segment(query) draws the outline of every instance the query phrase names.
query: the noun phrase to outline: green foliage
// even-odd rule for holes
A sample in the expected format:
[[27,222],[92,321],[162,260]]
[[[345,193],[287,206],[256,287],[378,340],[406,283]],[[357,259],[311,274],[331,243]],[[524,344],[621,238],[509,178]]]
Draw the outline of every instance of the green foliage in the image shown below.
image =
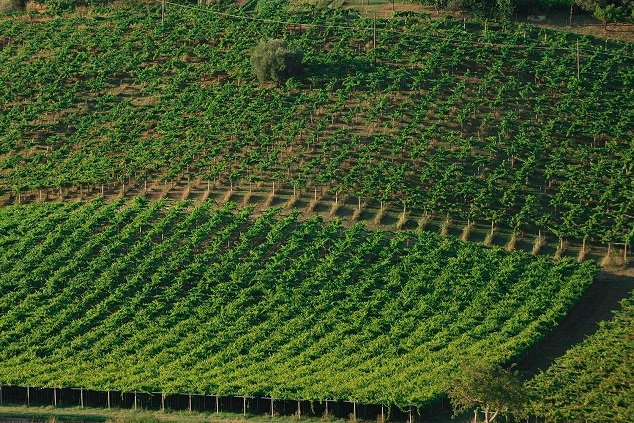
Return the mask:
[[0,215],[0,383],[15,385],[77,387],[104,390],[271,396],[278,399],[337,399],[407,407],[431,405],[441,398],[448,380],[462,364],[486,355],[487,362],[504,363],[522,355],[562,319],[592,281],[596,265],[507,252],[430,233],[417,235],[366,231],[361,225],[346,229],[337,222],[323,223],[319,218],[297,220],[295,216],[278,217],[273,210],[251,219],[250,212],[208,202],[195,206],[188,202],[167,206],[163,202],[117,201],[4,207]]
[[[634,70],[634,45],[612,41],[607,47],[581,35],[581,77],[577,79],[575,50],[578,36],[520,25],[502,30],[489,22],[487,30],[455,20],[435,21],[414,13],[406,19],[377,20],[378,47],[372,51],[372,20],[328,9],[290,15],[282,9],[276,19],[314,24],[295,29],[275,22],[224,18],[185,9],[169,14],[163,27],[155,25],[161,6],[150,8],[95,8],[87,18],[72,14],[34,23],[10,18],[0,19],[0,33],[7,35],[0,56],[0,201],[27,189],[37,196],[39,188],[54,193],[59,186],[97,193],[102,183],[129,181],[140,185],[146,180],[169,181],[188,178],[230,186],[277,182],[286,188],[309,189],[317,185],[376,204],[381,200],[416,213],[422,211],[487,225],[491,223],[526,233],[552,230],[569,242],[587,235],[589,242],[623,242],[634,226],[633,151],[631,141]],[[253,81],[249,57],[261,39],[281,35],[304,53],[309,71],[300,86],[294,78],[264,91]],[[243,9],[229,3],[209,6],[211,10],[241,14]]]
[[[595,17],[603,22],[607,22],[603,19],[616,16],[627,15],[634,11],[634,1],[630,0],[573,0],[574,4],[578,6],[583,10],[595,14]],[[604,9],[608,9],[607,13]]]
[[507,21],[511,19],[517,7],[517,0],[431,0],[426,3],[433,5],[438,10],[464,11],[479,17],[497,18],[503,21]]
[[514,15],[516,8],[516,4],[515,0],[496,0],[496,9],[499,19],[505,22],[510,22]]
[[596,6],[594,11],[593,16],[605,24],[606,28],[609,23],[614,23],[623,21],[625,19],[626,13],[624,8],[610,4],[609,4],[604,7]]
[[[571,6],[572,0],[538,0],[534,2],[540,7],[548,9],[561,10],[569,10]],[[530,0],[525,3],[530,4],[532,3]]]
[[267,18],[273,18],[277,17],[287,9],[289,4],[289,0],[256,0],[256,11],[260,17]]
[[482,359],[467,360],[448,384],[448,393],[455,415],[474,409],[483,411],[486,423],[492,422],[500,415],[519,417],[525,417],[525,410],[528,400],[524,387],[517,374],[496,365],[490,363]]
[[274,82],[278,83],[292,77],[300,75],[303,69],[302,60],[302,54],[299,50],[290,48],[285,40],[279,39],[271,39],[262,42],[256,47],[251,57],[251,64],[254,72],[260,82]]
[[106,423],[160,423],[161,420],[155,416],[137,416],[132,415],[124,417],[117,417],[106,420]]
[[535,377],[528,385],[534,398],[531,412],[550,421],[580,421],[585,420],[622,422],[631,421],[634,404],[634,291],[631,297],[622,301],[620,310],[615,313],[613,319],[607,322],[602,322],[598,331],[568,351],[564,356],[559,358],[544,372]]

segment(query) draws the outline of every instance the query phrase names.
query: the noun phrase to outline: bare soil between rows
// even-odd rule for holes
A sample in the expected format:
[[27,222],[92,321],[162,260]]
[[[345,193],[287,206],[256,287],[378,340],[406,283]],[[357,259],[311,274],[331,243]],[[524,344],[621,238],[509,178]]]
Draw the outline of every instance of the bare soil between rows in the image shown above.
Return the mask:
[[620,308],[620,301],[632,295],[634,288],[634,269],[630,269],[618,271],[608,271],[604,270],[599,274],[594,282],[586,291],[581,299],[558,326],[541,342],[529,350],[519,365],[519,370],[523,372],[525,376],[530,377],[549,367],[557,357],[563,356],[569,348],[581,342],[597,330],[601,321],[611,320],[613,312]]

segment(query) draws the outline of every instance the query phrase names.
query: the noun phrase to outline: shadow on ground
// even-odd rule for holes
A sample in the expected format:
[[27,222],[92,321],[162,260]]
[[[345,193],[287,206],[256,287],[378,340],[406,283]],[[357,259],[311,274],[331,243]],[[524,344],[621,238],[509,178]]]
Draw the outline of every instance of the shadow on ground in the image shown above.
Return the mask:
[[614,272],[602,271],[578,303],[564,319],[542,342],[530,349],[519,363],[518,369],[527,377],[531,377],[537,374],[541,370],[546,370],[556,358],[565,354],[568,349],[582,341],[597,330],[601,321],[611,320],[613,311],[619,310],[621,300],[630,296],[634,288],[634,271],[630,269],[623,272]]

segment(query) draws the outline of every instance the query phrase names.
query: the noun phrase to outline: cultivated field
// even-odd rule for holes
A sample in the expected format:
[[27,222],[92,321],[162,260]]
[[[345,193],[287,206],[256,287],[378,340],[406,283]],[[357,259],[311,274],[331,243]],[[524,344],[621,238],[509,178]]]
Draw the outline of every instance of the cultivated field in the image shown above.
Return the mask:
[[[633,238],[632,131],[634,49],[629,44],[605,43],[521,25],[507,29],[414,17],[378,21],[375,41],[373,20],[330,9],[291,14],[275,9],[274,18],[298,24],[241,19],[214,14],[219,9],[191,10],[172,6],[161,25],[159,9],[98,9],[54,18],[2,19],[1,81],[4,87],[0,109],[0,186],[8,203],[124,193],[197,199],[215,193],[282,190],[325,201],[335,214],[345,201],[368,210],[370,222],[399,224],[399,228],[416,228],[421,221],[452,227],[469,234],[503,233],[502,245],[582,258],[591,253],[599,260],[609,252],[614,260],[626,258]],[[304,50],[308,69],[305,78],[277,86],[261,87],[253,81],[248,60],[250,50],[261,38],[282,35]]]
[[431,405],[441,397],[447,379],[462,360],[483,355],[496,363],[517,359],[555,325],[577,301],[596,273],[595,265],[507,252],[428,233],[415,236],[403,233],[368,232],[357,226],[346,230],[337,223],[322,224],[318,218],[300,222],[293,215],[278,218],[273,211],[251,220],[248,209],[234,210],[230,204],[216,211],[210,201],[191,209],[187,202],[173,205],[136,200],[130,203],[94,201],[86,204],[17,206],[0,211],[3,225],[0,336],[0,380],[12,386],[79,386],[99,390],[242,395],[301,400],[336,399],[405,407]]
[[[438,411],[445,419],[456,379],[474,363],[522,390],[522,411],[477,399],[476,409],[502,412],[501,417],[626,422],[634,405],[631,248],[634,238],[634,45],[514,23],[504,24],[420,13],[421,7],[383,3],[264,0],[164,3],[133,2],[80,6],[47,0],[35,9],[0,17],[0,401],[59,406],[87,405],[120,407],[203,411],[233,411],[302,417],[331,414],[349,419],[422,421]],[[262,40],[280,38],[303,53],[304,74],[276,82],[257,82],[249,57]],[[475,387],[496,388],[500,382]]]

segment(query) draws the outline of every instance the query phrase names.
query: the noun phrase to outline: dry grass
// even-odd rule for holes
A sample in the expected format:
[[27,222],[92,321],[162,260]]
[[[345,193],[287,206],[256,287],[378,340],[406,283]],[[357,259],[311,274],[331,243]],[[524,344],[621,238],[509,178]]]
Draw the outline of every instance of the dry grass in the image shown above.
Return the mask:
[[351,217],[351,222],[357,222],[359,221],[364,208],[366,205],[366,203],[360,203],[354,210],[354,211]]
[[340,207],[341,203],[337,201],[333,201],[335,202],[332,202],[331,207],[328,213],[328,217],[330,218],[334,218],[336,215]]
[[245,207],[249,205],[252,196],[252,192],[250,191],[244,195],[244,196],[241,203],[241,207]]
[[16,0],[0,0],[0,15],[17,12],[24,10],[24,3],[20,1]]
[[405,212],[402,212],[396,224],[396,228],[397,230],[401,230],[404,229],[405,226],[409,219],[409,217],[408,213],[404,211]]
[[451,227],[453,222],[452,221],[448,216],[442,224],[441,223],[440,231],[440,235],[445,236],[447,236]]
[[[265,209],[270,207],[275,199],[275,192],[273,189],[265,199],[261,207]],[[246,195],[248,196],[250,196],[250,194]],[[244,197],[247,198],[246,196]]]
[[231,199],[234,193],[232,188],[230,188],[224,195],[222,198],[221,202],[223,203],[227,203],[232,200]]
[[[29,421],[41,420],[51,422],[55,421],[116,422],[159,422],[184,423],[292,423],[297,421],[297,416],[281,416],[277,414],[273,417],[266,415],[249,415],[245,416],[241,414],[225,412],[217,413],[202,412],[174,411],[165,412],[145,410],[131,410],[115,408],[111,409],[65,407],[45,407],[7,406],[0,406],[0,417],[5,417],[9,419],[20,419],[24,421]],[[302,415],[301,420],[310,423],[324,421],[318,417],[311,417]],[[329,415],[328,422],[345,422],[344,418],[340,420]]]
[[183,191],[182,195],[181,196],[181,201],[184,200],[185,200],[189,197],[191,190],[191,185],[187,185]]
[[630,258],[627,254],[627,250],[623,249],[623,251],[619,251],[614,248],[609,244],[606,254],[600,262],[601,266],[609,268],[623,268],[628,267],[630,262]]
[[565,253],[568,247],[568,242],[562,241],[560,241],[559,245],[554,255],[554,259],[557,260],[561,259]]
[[376,214],[373,220],[374,225],[379,225],[383,222],[382,221],[384,214],[384,209],[382,206]]
[[313,197],[310,202],[306,209],[306,212],[308,213],[312,213],[316,210],[315,209],[319,203],[320,200],[319,197],[315,198],[316,197]]
[[417,231],[421,232],[424,231],[431,221],[432,219],[432,215],[428,213],[426,213],[418,220],[417,225]]
[[284,206],[285,209],[291,209],[295,207],[295,205],[300,198],[300,195],[296,193],[296,194],[291,196],[287,201]]
[[201,198],[200,202],[204,202],[208,200],[210,195],[210,190],[205,190]]
[[487,233],[483,242],[485,246],[486,245],[489,246],[493,244],[494,238],[497,231],[495,227],[493,225],[490,230]]
[[159,198],[165,198],[169,195],[168,194],[172,187],[172,185],[171,183],[167,183],[165,184],[164,184],[163,188],[159,196]]
[[518,236],[516,233],[513,233],[507,244],[505,246],[505,250],[508,252],[514,251],[515,249],[516,243],[519,237]]
[[581,248],[580,246],[579,252],[576,258],[576,261],[580,263],[584,261],[588,252],[590,252],[590,248],[586,247],[584,249],[583,245]]
[[543,246],[546,245],[546,237],[541,234],[541,233],[536,236],[533,244],[532,251],[531,250],[532,255],[538,255],[540,251]]
[[470,238],[469,237],[472,232],[476,227],[475,223],[471,222],[469,222],[463,229],[460,238],[462,241],[466,241]]

